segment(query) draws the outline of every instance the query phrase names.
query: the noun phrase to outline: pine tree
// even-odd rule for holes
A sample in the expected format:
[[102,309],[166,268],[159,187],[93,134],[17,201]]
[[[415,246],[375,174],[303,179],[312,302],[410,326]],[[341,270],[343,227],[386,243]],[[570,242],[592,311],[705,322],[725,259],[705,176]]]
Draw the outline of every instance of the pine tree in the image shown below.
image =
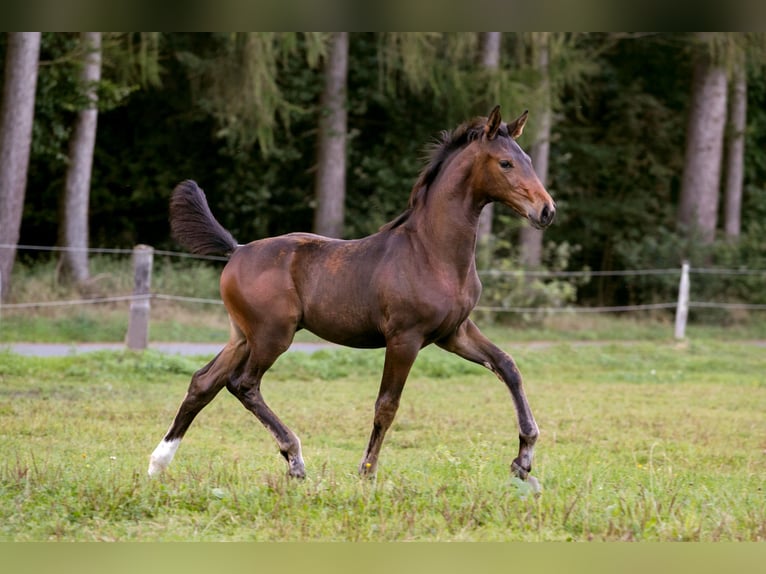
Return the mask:
[[25,192],[32,134],[41,33],[37,32],[9,33],[6,54],[5,73],[0,114],[0,244],[10,245],[15,247],[0,247],[0,280],[2,284],[2,299],[8,294],[16,250],[15,246],[19,239]]
[[333,34],[324,70],[324,88],[320,102],[318,132],[318,161],[315,186],[316,206],[314,214],[314,231],[319,234],[332,237],[341,237],[343,232],[345,192],[347,124],[346,92],[349,46],[349,34],[345,32]]
[[61,247],[66,248],[61,257],[61,275],[82,286],[89,278],[88,253],[88,222],[90,186],[97,127],[98,111],[98,84],[101,78],[101,32],[84,32],[81,37],[83,52],[80,78],[84,107],[77,112],[69,150],[69,160],[62,202],[62,218],[59,231]]
[[685,159],[677,221],[680,228],[689,234],[696,235],[705,243],[711,243],[715,238],[718,215],[719,194],[723,151],[723,138],[726,121],[727,99],[727,71],[723,62],[711,52],[716,39],[713,34],[698,34],[700,42],[696,57],[691,85],[690,108],[687,127]]

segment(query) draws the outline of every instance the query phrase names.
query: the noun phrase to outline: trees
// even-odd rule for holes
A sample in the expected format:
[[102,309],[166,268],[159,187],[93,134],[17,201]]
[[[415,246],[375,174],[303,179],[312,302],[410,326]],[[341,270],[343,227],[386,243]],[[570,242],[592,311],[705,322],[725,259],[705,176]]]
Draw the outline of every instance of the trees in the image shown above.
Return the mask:
[[[482,39],[480,59],[480,64],[484,71],[489,75],[497,73],[500,66],[502,32],[483,32]],[[488,262],[492,230],[492,225],[494,213],[494,205],[491,203],[484,207],[480,216],[477,232],[477,237],[478,249],[477,254],[484,267]],[[487,112],[495,102],[486,102]]]
[[731,84],[729,118],[726,141],[726,156],[725,163],[726,171],[724,193],[724,228],[725,236],[730,239],[738,239],[741,229],[741,213],[744,173],[744,151],[747,114],[747,82],[745,52],[741,50],[734,63]]
[[88,257],[86,249],[89,243],[88,230],[88,219],[91,175],[96,137],[98,112],[97,106],[98,98],[97,90],[101,75],[101,32],[84,32],[81,36],[81,43],[83,51],[80,81],[84,103],[84,107],[77,112],[69,149],[69,162],[67,170],[62,202],[60,230],[60,246],[67,248],[61,255],[61,275],[77,284],[82,284],[89,278]]
[[[681,203],[697,216],[699,205],[722,205],[722,201],[686,200],[683,183],[686,120],[691,114],[693,54],[715,68],[720,62],[730,75],[729,126],[725,169],[717,172],[734,181],[740,140],[745,142],[745,169],[717,226],[733,236],[735,214],[740,213],[741,244],[753,245],[745,236],[759,225],[766,207],[766,160],[760,152],[766,131],[764,51],[750,34],[719,35],[691,44],[689,34],[502,34],[498,69],[486,52],[495,52],[489,33],[353,33],[349,35],[344,129],[318,128],[332,115],[319,111],[330,61],[333,36],[304,34],[164,34],[144,38],[153,42],[141,49],[142,35],[104,34],[96,146],[89,209],[90,242],[93,246],[128,247],[139,242],[172,247],[166,225],[166,195],[181,178],[198,178],[220,218],[242,239],[313,229],[323,163],[338,168],[343,160],[324,160],[317,152],[320,133],[346,133],[346,151],[329,154],[347,158],[345,181],[345,224],[343,230],[328,233],[355,236],[370,233],[402,211],[423,160],[423,149],[434,135],[500,103],[506,115],[530,108],[530,120],[521,141],[543,178],[548,147],[547,185],[559,204],[558,222],[545,232],[545,244],[569,244],[569,268],[620,269],[677,264],[683,237],[677,231]],[[74,83],[78,34],[43,33],[31,154],[20,242],[53,245],[57,240],[59,198],[67,177],[68,149],[78,105]],[[495,208],[495,251],[484,266],[501,264],[500,258],[520,255],[525,265],[537,265],[539,240],[528,241],[508,210]],[[582,301],[626,303],[641,295],[624,280],[599,277],[578,290]],[[138,64],[142,53],[155,62],[156,81],[148,85]],[[744,128],[735,124],[736,100],[748,97]],[[744,86],[738,79],[734,45],[745,53]],[[0,63],[11,55],[11,35],[0,35]],[[713,140],[710,120],[702,120],[702,145]],[[2,205],[0,234],[7,236],[9,211]],[[543,266],[551,263],[554,251],[542,253]],[[747,190],[738,209],[736,189]]]
[[[534,122],[535,127],[530,152],[532,163],[539,178],[543,185],[547,184],[552,117],[551,86],[549,74],[549,33],[545,32],[533,33],[531,40],[534,63],[535,68],[539,75],[535,112],[537,116]],[[520,259],[522,264],[529,268],[540,267],[542,260],[543,231],[534,228],[529,225],[522,225],[520,232]]]
[[346,92],[349,47],[348,32],[341,32],[333,34],[324,70],[324,85],[319,108],[318,135],[318,155],[315,188],[316,203],[313,228],[315,233],[332,237],[341,237],[343,233],[346,177],[346,149],[347,127]]
[[719,194],[722,160],[724,130],[726,121],[727,99],[727,70],[723,63],[715,60],[709,49],[710,35],[700,35],[702,43],[694,64],[691,87],[690,108],[687,125],[685,158],[677,220],[679,228],[689,233],[698,234],[703,243],[712,243],[715,238],[718,216]]
[[301,56],[309,67],[317,67],[325,48],[325,33],[294,33],[238,32],[234,33],[219,33],[193,38],[190,48],[177,54],[185,66],[190,77],[195,105],[215,119],[218,128],[216,135],[226,140],[231,147],[248,149],[257,143],[264,153],[272,152],[277,142],[275,137],[279,129],[289,125],[292,113],[306,112],[284,95],[280,79],[280,73],[286,60]]
[[[684,121],[688,106],[691,65],[684,37],[654,34],[625,37],[606,34],[576,36],[577,51],[556,49],[558,55],[550,60],[556,115],[551,143],[548,184],[558,204],[557,222],[546,231],[546,240],[577,247],[569,253],[568,264],[573,269],[587,268],[601,270],[675,266],[679,261],[679,255],[668,238],[675,227],[679,181],[683,169]],[[578,301],[605,305],[641,302],[634,297],[636,290],[621,277],[597,277],[578,288]],[[581,69],[579,80],[571,77],[572,57]],[[562,75],[569,75],[565,89],[561,89]]]
[[[9,33],[8,38],[0,119],[0,243],[14,245],[18,242],[23,208],[31,143],[41,34],[37,32],[23,33]],[[0,277],[2,281],[2,298],[7,295],[10,282],[10,276],[15,257],[15,248],[0,248]]]
[[724,191],[723,211],[724,219],[723,228],[727,238],[735,239],[740,235],[742,198],[744,175],[744,149],[747,124],[747,54],[755,61],[761,60],[765,49],[763,34],[723,33],[700,33],[695,36],[699,46],[693,74],[684,173],[678,211],[678,225],[685,233],[698,234],[704,244],[711,244],[715,238],[718,221],[720,190],[722,183]]

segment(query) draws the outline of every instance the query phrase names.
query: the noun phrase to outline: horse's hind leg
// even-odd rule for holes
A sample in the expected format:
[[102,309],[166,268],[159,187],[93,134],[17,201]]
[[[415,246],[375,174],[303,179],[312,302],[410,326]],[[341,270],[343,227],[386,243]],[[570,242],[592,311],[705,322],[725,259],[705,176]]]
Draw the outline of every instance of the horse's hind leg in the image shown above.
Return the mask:
[[245,339],[231,340],[218,355],[204,367],[194,374],[184,399],[169,429],[150,457],[148,472],[149,476],[154,476],[162,472],[171,462],[180,444],[181,440],[198,413],[213,400],[218,393],[226,384],[230,377],[235,375],[242,365],[247,356],[247,345]]
[[300,441],[295,433],[282,422],[266,403],[261,393],[260,386],[263,375],[271,366],[278,357],[282,353],[289,347],[294,330],[285,329],[285,336],[288,332],[290,336],[262,338],[251,343],[251,351],[250,356],[245,367],[239,376],[228,381],[227,388],[272,434],[276,441],[280,452],[287,462],[289,476],[297,478],[305,478],[305,465],[303,459]]

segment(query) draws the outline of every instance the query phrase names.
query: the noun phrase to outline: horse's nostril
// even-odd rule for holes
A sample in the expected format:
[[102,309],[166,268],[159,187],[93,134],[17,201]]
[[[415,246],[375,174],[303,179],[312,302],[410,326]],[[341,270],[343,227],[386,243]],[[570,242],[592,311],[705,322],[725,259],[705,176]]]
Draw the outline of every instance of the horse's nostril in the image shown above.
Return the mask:
[[540,220],[540,224],[544,226],[549,225],[552,221],[555,215],[555,209],[548,205],[546,205],[541,209]]

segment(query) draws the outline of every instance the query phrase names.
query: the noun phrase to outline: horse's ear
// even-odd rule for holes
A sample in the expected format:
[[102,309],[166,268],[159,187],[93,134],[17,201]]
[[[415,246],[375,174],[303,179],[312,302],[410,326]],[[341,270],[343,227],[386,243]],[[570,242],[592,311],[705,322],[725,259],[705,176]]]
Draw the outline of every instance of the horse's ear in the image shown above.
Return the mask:
[[511,136],[514,140],[521,136],[525,125],[528,118],[528,110],[525,110],[518,118],[508,125],[508,129]]
[[485,134],[490,141],[496,137],[502,123],[502,119],[500,113],[500,106],[496,105],[492,110],[489,115],[485,128]]

